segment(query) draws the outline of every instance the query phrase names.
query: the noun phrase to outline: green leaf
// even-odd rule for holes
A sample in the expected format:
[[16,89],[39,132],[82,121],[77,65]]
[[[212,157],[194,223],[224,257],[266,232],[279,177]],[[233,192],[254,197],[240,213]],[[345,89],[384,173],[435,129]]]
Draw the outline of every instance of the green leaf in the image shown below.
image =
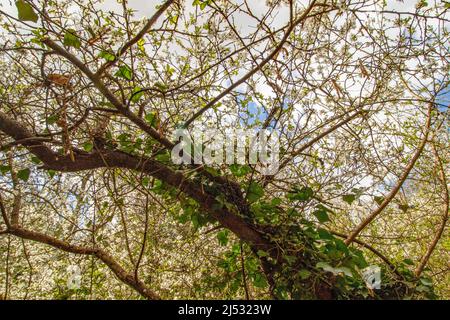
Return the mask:
[[311,273],[311,272],[305,269],[301,269],[298,274],[299,274],[300,278],[303,280],[304,280],[310,277]]
[[118,71],[114,74],[116,77],[120,77],[125,79],[127,80],[131,80],[133,76],[132,71],[127,65],[124,65],[120,66]]
[[373,197],[375,202],[379,205],[381,205],[385,198],[382,196],[375,196]]
[[249,186],[247,196],[248,201],[251,203],[253,203],[259,200],[264,194],[264,190],[258,183],[254,182],[252,182]]
[[343,201],[344,201],[351,205],[355,200],[356,199],[356,195],[352,194],[346,194],[348,195],[343,195],[342,197]]
[[34,156],[33,157],[32,155],[31,160],[33,163],[38,165],[42,163],[42,162],[38,157]]
[[335,237],[333,235],[326,230],[322,228],[318,228],[318,235],[320,239],[325,240],[331,240]]
[[170,17],[169,15],[169,19],[168,17],[170,23],[174,25],[177,23],[179,16],[177,15],[171,15]]
[[3,165],[1,166],[0,167],[0,171],[2,175],[4,175],[11,170],[11,166],[7,165],[8,166]]
[[145,41],[144,39],[140,39],[137,43],[138,49],[142,52],[140,53],[145,53]]
[[108,61],[110,62],[115,61],[116,58],[115,55],[110,53],[106,51],[102,51],[99,55],[99,57],[103,58]]
[[408,265],[414,265],[414,262],[410,259],[404,259],[403,262]]
[[57,122],[59,118],[59,115],[55,114],[53,115],[51,115],[47,118],[46,123],[49,125],[51,125]]
[[150,186],[149,185],[150,179],[149,177],[143,177],[142,181],[142,185],[146,187]]
[[349,250],[345,242],[340,239],[336,239],[334,240],[336,247],[336,249],[341,252],[345,253],[347,255],[349,254]]
[[144,93],[140,87],[136,87],[132,90],[131,97],[131,101],[134,103],[138,102],[143,95]]
[[162,91],[166,91],[168,88],[168,86],[160,82],[156,82],[155,85],[156,88]]
[[28,181],[28,180],[30,176],[30,169],[26,168],[27,169],[23,169],[17,172],[17,177],[25,182]]
[[314,195],[314,191],[309,187],[302,187],[301,189],[297,190],[295,190],[287,195],[288,199],[293,201],[297,200],[300,201],[306,201],[310,200],[313,196]]
[[170,163],[171,159],[171,155],[169,153],[165,152],[160,154],[159,154],[156,156],[155,157],[156,160],[163,163]]
[[430,287],[422,285],[420,285],[416,287],[416,291],[419,292],[430,292]]
[[81,43],[79,39],[76,35],[76,31],[72,29],[68,29],[64,36],[64,40],[63,41],[64,45],[69,46],[71,46],[78,49],[81,47]]
[[251,168],[247,165],[246,165],[233,164],[229,166],[230,170],[233,174],[233,175],[237,177],[241,177],[246,175],[251,172]]
[[92,142],[87,142],[83,144],[83,149],[88,152],[92,151],[94,146]]
[[284,255],[283,257],[289,265],[293,265],[297,260],[298,259],[294,256],[288,255]]
[[333,267],[327,263],[325,262],[319,262],[316,264],[316,268],[322,269],[327,272],[330,272],[336,275],[343,274],[350,277],[353,277],[353,273],[352,272],[349,268],[345,267]]
[[432,280],[428,278],[420,278],[420,282],[425,286],[432,287],[433,285]]
[[38,20],[38,16],[35,12],[32,6],[28,3],[22,0],[19,0],[15,2],[18,12],[18,16],[19,20],[24,21],[28,21],[37,22]]
[[228,242],[228,230],[222,230],[224,231],[220,231],[217,235],[217,238],[221,246],[226,246]]
[[334,270],[334,268],[327,263],[325,262],[319,262],[316,264],[316,268],[326,270],[324,271],[333,272]]
[[151,126],[154,127],[156,127],[157,123],[157,118],[156,113],[152,112],[150,113],[148,113],[145,117],[146,122]]
[[253,285],[258,288],[266,288],[268,285],[264,275],[258,272],[254,274],[253,275]]
[[55,176],[56,172],[57,171],[52,170],[48,170],[47,172],[51,179],[52,178]]
[[258,256],[261,257],[266,257],[270,255],[265,251],[261,250],[260,250],[258,250],[257,253]]
[[317,205],[319,206],[316,206],[316,209],[313,213],[313,215],[317,218],[320,223],[323,223],[329,221],[328,211],[329,211],[328,209],[321,205]]
[[277,197],[275,199],[274,197],[271,201],[271,205],[274,206],[278,206],[282,203],[282,199],[281,199]]

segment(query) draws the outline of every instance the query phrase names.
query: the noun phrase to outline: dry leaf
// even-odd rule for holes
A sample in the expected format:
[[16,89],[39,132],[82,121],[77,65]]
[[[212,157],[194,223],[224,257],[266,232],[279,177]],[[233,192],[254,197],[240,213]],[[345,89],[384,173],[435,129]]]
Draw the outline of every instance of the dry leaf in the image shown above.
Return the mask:
[[48,80],[53,83],[59,86],[65,86],[69,83],[70,77],[64,75],[56,74],[49,74],[47,77]]
[[360,59],[359,62],[359,66],[360,70],[364,77],[369,78],[369,74],[367,70],[361,61]]
[[339,97],[340,97],[342,93],[343,93],[341,88],[333,78],[332,81],[331,79],[334,88],[337,92]]

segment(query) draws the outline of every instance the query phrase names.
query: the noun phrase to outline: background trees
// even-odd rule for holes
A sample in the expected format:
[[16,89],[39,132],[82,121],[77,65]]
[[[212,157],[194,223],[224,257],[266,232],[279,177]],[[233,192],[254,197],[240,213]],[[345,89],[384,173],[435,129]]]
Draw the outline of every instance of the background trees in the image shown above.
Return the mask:
[[[0,106],[0,207],[3,219],[0,234],[2,296],[8,298],[363,298],[420,298],[449,297],[448,189],[448,2],[442,1],[425,2],[341,1],[169,1],[142,5],[134,1],[29,1],[5,2],[1,12],[2,29]],[[172,133],[177,127],[215,128],[224,132],[234,128],[271,128],[281,135],[281,171],[275,176],[262,176],[252,165],[178,166],[171,163]],[[375,263],[382,267],[382,290],[367,289],[360,270]],[[73,267],[80,268],[81,286],[67,286]]]

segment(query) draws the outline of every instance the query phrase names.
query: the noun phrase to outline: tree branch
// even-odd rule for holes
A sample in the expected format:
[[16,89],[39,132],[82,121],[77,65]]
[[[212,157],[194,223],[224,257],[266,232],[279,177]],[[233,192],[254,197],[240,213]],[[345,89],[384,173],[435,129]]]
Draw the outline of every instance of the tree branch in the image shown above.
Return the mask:
[[433,145],[432,148],[436,161],[439,172],[439,179],[442,184],[444,201],[442,221],[435,235],[433,240],[425,254],[422,258],[420,262],[415,271],[415,275],[419,278],[428,262],[444,231],[449,217],[449,207],[450,205],[449,192],[446,175],[443,165],[442,159],[440,157],[435,145]]
[[395,197],[398,192],[407,178],[409,174],[415,165],[416,162],[419,158],[428,140],[429,133],[431,125],[431,113],[433,108],[433,104],[429,103],[427,119],[425,126],[425,132],[423,137],[416,151],[413,156],[408,163],[401,176],[397,183],[391,191],[385,198],[378,208],[371,213],[354,229],[345,241],[347,245],[351,244],[356,238],[362,230],[376,218],[388,205]]
[[89,248],[70,244],[42,233],[28,230],[16,226],[12,226],[5,232],[20,238],[30,240],[49,245],[55,248],[71,253],[85,255],[91,255],[96,257],[109,267],[110,270],[116,275],[119,280],[133,288],[144,297],[151,300],[158,300],[160,299],[159,295],[152,291],[147,286],[125,270],[106,252],[98,248]]
[[288,38],[296,26],[306,19],[313,8],[315,6],[316,0],[313,0],[306,10],[302,14],[295,22],[290,25],[282,39],[275,49],[258,65],[253,69],[217,96],[202,108],[198,111],[189,119],[185,122],[184,127],[187,127],[205,112],[211,108],[224,97],[237,87],[243,83],[259,71],[268,63],[274,58],[283,47]]

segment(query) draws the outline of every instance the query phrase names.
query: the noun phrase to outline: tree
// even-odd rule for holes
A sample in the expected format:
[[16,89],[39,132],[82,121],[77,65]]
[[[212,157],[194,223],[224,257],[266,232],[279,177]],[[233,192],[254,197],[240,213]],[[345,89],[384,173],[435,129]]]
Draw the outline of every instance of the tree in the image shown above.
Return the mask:
[[[125,0],[116,3],[91,0],[73,1],[19,1],[1,11],[2,28],[0,106],[0,209],[3,220],[0,230],[1,278],[5,298],[218,298],[341,299],[364,298],[433,298],[449,296],[448,177],[449,156],[448,123],[449,54],[448,3],[420,1],[411,5],[381,1],[325,0],[256,2],[207,0],[183,1],[165,0],[150,13],[150,4],[137,9]],[[175,164],[170,154],[177,143],[172,135],[178,128],[205,130],[212,127],[227,136],[232,129],[270,130],[279,136],[279,172],[267,176],[254,164]],[[376,265],[381,266],[381,288],[373,289],[364,277],[365,268]]]

